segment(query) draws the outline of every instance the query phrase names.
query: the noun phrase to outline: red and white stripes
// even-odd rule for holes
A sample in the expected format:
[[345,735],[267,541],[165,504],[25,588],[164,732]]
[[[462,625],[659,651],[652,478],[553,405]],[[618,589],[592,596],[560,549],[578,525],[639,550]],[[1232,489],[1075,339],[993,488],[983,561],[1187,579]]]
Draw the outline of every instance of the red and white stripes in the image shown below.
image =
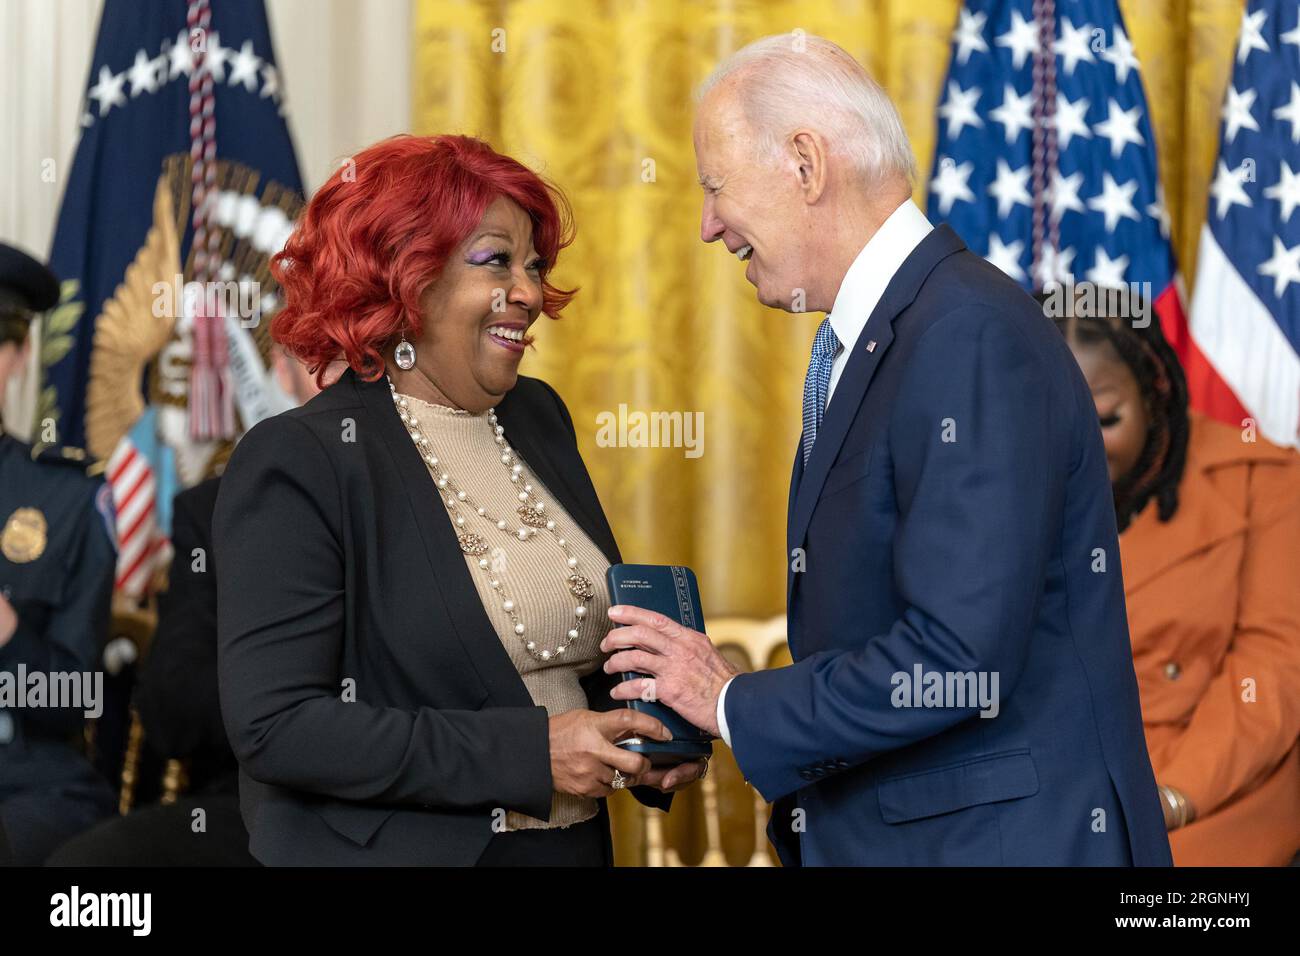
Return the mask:
[[140,453],[129,437],[124,437],[109,458],[106,475],[111,488],[116,512],[115,527],[118,543],[118,552],[115,587],[118,592],[128,597],[138,599],[144,595],[157,563],[155,559],[168,542],[158,526],[156,500],[155,475],[146,457]]

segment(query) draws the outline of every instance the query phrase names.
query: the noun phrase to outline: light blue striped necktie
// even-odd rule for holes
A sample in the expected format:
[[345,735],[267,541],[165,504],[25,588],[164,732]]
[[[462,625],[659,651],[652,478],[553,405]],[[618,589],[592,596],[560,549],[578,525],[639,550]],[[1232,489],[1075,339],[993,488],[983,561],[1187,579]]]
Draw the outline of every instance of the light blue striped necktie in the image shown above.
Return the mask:
[[810,362],[805,382],[803,401],[803,435],[802,454],[805,467],[822,422],[834,358],[841,348],[841,344],[835,334],[828,315],[819,328],[812,347]]

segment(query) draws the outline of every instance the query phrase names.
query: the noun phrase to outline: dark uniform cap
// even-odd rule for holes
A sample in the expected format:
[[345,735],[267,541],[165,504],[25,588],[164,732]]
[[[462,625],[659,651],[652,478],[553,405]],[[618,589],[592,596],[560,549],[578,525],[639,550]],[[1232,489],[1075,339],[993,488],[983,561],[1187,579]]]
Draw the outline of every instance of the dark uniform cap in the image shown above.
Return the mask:
[[54,274],[39,261],[15,247],[0,243],[0,313],[10,319],[31,319],[33,313],[43,312],[53,307],[59,301],[59,284]]

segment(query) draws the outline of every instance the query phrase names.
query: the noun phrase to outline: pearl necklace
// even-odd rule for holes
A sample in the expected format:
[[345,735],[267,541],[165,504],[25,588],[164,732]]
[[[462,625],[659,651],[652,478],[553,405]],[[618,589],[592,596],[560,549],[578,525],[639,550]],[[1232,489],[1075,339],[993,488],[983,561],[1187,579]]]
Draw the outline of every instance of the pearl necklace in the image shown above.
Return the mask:
[[[503,449],[499,460],[510,470],[510,482],[523,485],[517,496],[521,504],[516,510],[522,525],[512,531],[505,519],[493,517],[485,508],[477,505],[468,493],[447,473],[436,471],[439,461],[416,416],[410,413],[408,403],[389,379],[390,391],[399,416],[436,483],[442,500],[455,523],[458,543],[463,553],[477,558],[477,566],[491,575],[489,585],[500,601],[502,610],[508,615],[527,652],[538,660],[547,661],[562,655],[573,642],[579,639],[587,611],[585,602],[594,596],[594,586],[590,579],[578,572],[578,561],[569,548],[567,540],[557,532],[555,522],[545,516],[545,503],[532,495],[533,487],[523,475],[523,469],[504,437],[504,428],[499,424],[494,408],[488,410],[488,422],[494,433],[494,442]],[[500,579],[492,574],[490,563],[484,556],[490,548],[482,535],[465,530],[466,518],[458,512],[461,505],[474,509],[479,517],[520,542],[531,541],[544,527],[565,555],[567,574],[565,581],[567,590],[580,601],[574,609],[575,624],[567,631],[565,639],[552,650],[538,647],[535,641],[528,638],[517,604],[506,592]]]

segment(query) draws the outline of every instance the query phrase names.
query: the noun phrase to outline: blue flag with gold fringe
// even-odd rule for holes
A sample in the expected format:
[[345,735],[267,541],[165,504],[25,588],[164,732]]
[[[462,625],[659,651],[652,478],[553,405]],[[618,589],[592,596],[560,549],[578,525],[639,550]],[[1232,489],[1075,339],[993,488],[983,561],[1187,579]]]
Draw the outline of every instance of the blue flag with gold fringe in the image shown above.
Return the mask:
[[269,376],[268,316],[278,305],[278,288],[268,271],[269,257],[281,248],[302,205],[302,184],[284,113],[283,93],[263,0],[105,0],[86,91],[80,140],[64,193],[49,264],[62,283],[62,300],[42,342],[43,376],[35,433],[54,431],[60,444],[83,445],[106,465],[118,512],[119,590],[142,594],[165,552],[171,493],[206,477],[223,460],[239,430],[282,408]]

